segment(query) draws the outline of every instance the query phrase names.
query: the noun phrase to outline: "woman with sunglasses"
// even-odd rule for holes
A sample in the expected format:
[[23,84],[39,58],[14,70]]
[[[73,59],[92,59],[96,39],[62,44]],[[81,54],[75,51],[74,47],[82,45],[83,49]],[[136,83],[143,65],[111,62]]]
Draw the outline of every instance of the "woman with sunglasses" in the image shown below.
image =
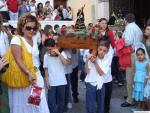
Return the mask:
[[[29,87],[23,88],[9,88],[9,101],[10,113],[49,113],[48,107],[44,90],[43,89],[43,96],[41,97],[41,101],[39,106],[31,105],[27,105],[29,94],[30,94],[31,86],[35,85],[43,88],[44,89],[44,83],[43,79],[39,70],[39,64],[40,66],[39,59],[39,52],[37,44],[32,38],[35,34],[37,32],[38,26],[39,25],[37,19],[33,16],[28,14],[24,14],[19,18],[18,25],[17,29],[20,36],[15,36],[11,41],[11,47],[12,53],[16,62],[16,63],[23,72],[29,77],[30,85]],[[25,65],[22,59],[22,56],[25,54],[31,54],[32,56],[32,61],[30,61]],[[30,67],[35,69],[36,81],[35,80],[34,73],[32,73],[30,68],[27,68],[30,63],[32,63],[34,67]]]

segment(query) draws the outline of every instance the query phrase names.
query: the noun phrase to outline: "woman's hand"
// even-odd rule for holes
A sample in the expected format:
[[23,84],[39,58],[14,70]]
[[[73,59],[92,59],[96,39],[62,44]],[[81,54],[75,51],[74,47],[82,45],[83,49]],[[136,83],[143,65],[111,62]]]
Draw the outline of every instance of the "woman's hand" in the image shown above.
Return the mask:
[[37,84],[36,83],[36,81],[34,80],[37,80],[33,77],[32,73],[29,72],[28,74],[29,78],[29,82],[33,85]]
[[0,70],[5,67],[8,63],[6,59],[2,58],[1,60],[0,58]]

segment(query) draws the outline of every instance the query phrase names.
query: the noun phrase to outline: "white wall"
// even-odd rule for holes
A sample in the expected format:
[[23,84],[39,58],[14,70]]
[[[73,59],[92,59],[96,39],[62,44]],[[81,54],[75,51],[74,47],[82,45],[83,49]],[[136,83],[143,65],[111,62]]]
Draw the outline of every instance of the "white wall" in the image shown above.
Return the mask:
[[109,2],[99,2],[97,8],[98,6],[98,10],[97,14],[98,12],[97,16],[98,18],[96,19],[105,18],[109,19]]
[[75,22],[76,20],[76,16],[78,9],[80,9],[85,3],[86,5],[84,11],[85,18],[85,22],[86,26],[89,22],[92,22],[92,6],[91,1],[94,1],[92,0],[68,0],[67,2],[67,6],[71,6],[71,7],[73,11],[73,17]]

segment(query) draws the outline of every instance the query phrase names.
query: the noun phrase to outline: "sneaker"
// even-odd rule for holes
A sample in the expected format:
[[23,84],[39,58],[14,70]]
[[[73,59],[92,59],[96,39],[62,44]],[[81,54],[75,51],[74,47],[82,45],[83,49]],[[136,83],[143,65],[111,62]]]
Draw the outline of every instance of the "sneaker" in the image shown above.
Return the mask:
[[72,103],[70,102],[68,102],[67,107],[69,109],[73,108],[72,107]]
[[82,80],[79,80],[79,82],[82,82]]
[[118,80],[114,80],[114,83],[117,84],[118,82]]
[[123,85],[123,83],[119,82],[118,85],[120,87],[124,86]]
[[133,105],[127,102],[125,102],[121,104],[121,107],[128,107],[133,106]]

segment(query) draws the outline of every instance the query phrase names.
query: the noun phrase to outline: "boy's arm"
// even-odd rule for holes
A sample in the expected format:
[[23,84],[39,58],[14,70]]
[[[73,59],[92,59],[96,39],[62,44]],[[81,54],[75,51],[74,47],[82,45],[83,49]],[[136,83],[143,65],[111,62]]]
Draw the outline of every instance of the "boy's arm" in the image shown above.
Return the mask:
[[43,65],[45,76],[45,82],[47,89],[50,89],[49,76],[48,71],[48,67],[47,54],[45,54],[44,57]]
[[89,72],[88,61],[87,61],[84,66],[84,72],[87,74]]
[[96,69],[100,76],[104,75],[104,73],[102,69],[100,67],[96,60],[96,56],[95,58],[94,56],[90,58],[90,60],[94,65]]
[[96,69],[100,76],[104,75],[104,72],[103,71],[98,64],[96,60],[94,64]]
[[67,62],[65,63],[69,64],[72,64],[71,58],[71,54],[68,54],[63,51],[62,50],[61,54],[63,57]]
[[48,77],[49,79],[48,74],[48,68],[44,68],[45,76],[45,80],[47,89],[50,89],[50,85],[49,81]]
[[87,75],[89,73],[89,69],[88,64],[89,61],[93,55],[90,55],[86,57],[85,62],[84,69],[84,71]]
[[66,65],[66,64],[70,64],[72,62],[68,59],[65,59],[63,55],[61,53],[59,54],[58,54],[62,62],[62,63]]
[[47,83],[48,79],[48,68],[44,68],[45,76],[45,80]]

